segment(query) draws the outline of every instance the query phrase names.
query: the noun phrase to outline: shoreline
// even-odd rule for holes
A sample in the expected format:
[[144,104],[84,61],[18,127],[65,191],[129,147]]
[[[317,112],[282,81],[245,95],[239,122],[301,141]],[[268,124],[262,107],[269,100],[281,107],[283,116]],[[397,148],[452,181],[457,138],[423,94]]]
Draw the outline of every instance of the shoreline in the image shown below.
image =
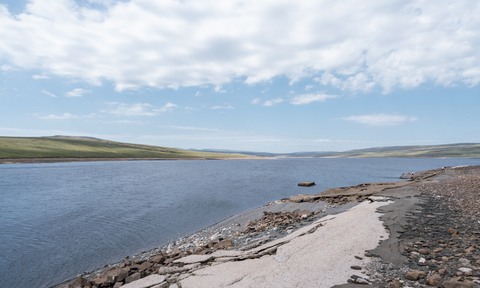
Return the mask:
[[[106,274],[147,263],[153,264],[136,276],[147,278],[162,275],[163,287],[196,287],[202,278],[194,275],[215,275],[215,265],[240,265],[244,262],[277,257],[288,243],[301,238],[298,232],[307,229],[316,223],[324,223],[335,215],[343,215],[349,219],[347,215],[361,204],[378,203],[375,213],[388,233],[378,244],[365,251],[365,255],[356,253],[355,262],[364,275],[349,278],[342,273],[340,282],[332,280],[335,285],[320,287],[354,287],[359,284],[367,284],[373,287],[383,287],[390,283],[389,287],[400,287],[407,284],[423,285],[428,280],[427,276],[437,279],[439,272],[423,271],[425,276],[411,280],[407,274],[420,269],[432,267],[408,260],[411,265],[406,265],[405,259],[417,259],[419,248],[413,248],[426,240],[420,237],[406,238],[405,228],[409,225],[411,210],[417,211],[429,198],[418,190],[418,186],[432,185],[465,174],[470,168],[479,170],[479,166],[456,167],[416,172],[411,180],[386,183],[366,183],[355,186],[334,188],[323,191],[325,197],[305,194],[298,195],[268,203],[264,206],[230,217],[196,233],[182,238],[166,246],[150,250],[73,279],[52,287],[60,288],[83,279],[92,283],[106,280]],[[294,211],[310,209],[312,214],[300,220],[296,220],[285,225],[263,223],[257,220],[265,210],[271,213],[289,213]],[[212,278],[208,287],[219,287],[211,284],[223,282],[227,276],[222,274]],[[406,256],[405,248],[411,245],[415,254]],[[457,279],[453,277],[447,281],[471,281],[466,278]],[[182,260],[194,257],[204,259],[200,261]],[[293,257],[298,251],[294,249],[288,257]],[[419,260],[428,261],[433,258],[424,257]],[[350,275],[358,271],[348,268]],[[235,287],[244,287],[239,280]],[[315,230],[326,229],[316,226]],[[395,272],[389,272],[391,267]]]
[[272,159],[274,158],[262,157],[250,157],[246,156],[241,158],[232,157],[218,158],[157,158],[26,158],[4,159],[0,159],[0,164],[16,164],[39,163],[56,163],[79,162],[87,162],[110,161],[153,161],[176,160],[232,160],[240,160],[263,159]]

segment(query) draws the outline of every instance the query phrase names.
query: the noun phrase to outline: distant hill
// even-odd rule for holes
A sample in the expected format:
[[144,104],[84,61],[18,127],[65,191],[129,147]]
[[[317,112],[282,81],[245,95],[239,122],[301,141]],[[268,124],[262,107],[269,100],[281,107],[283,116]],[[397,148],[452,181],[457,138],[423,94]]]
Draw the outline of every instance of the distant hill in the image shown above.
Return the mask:
[[124,143],[98,139],[90,137],[54,136],[52,137],[0,137],[0,159],[39,158],[220,158],[246,158],[249,156],[236,154],[225,154],[193,151],[171,148],[146,145]]
[[436,145],[401,146],[381,147],[373,148],[352,150],[348,151],[335,153],[328,156],[333,157],[355,157],[360,158],[371,157],[373,158],[382,157],[417,158],[422,157],[460,157],[458,158],[469,157],[473,158],[480,157],[480,144],[476,143],[460,143],[458,144]]
[[396,157],[400,158],[443,157],[469,157],[473,158],[480,157],[480,144],[476,143],[462,143],[458,144],[436,145],[399,146],[381,147],[351,150],[342,152],[307,152],[285,153],[251,152],[246,151],[224,150],[215,149],[191,150],[196,151],[208,152],[231,153],[238,153],[246,155],[250,155],[266,157],[327,157],[338,158],[342,157],[365,158],[371,157],[372,158]]

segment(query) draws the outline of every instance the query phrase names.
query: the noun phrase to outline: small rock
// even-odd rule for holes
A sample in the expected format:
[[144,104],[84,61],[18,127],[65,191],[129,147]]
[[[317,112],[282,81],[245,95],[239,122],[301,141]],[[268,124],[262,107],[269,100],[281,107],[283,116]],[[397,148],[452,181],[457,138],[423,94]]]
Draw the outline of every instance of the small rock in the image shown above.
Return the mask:
[[402,286],[402,284],[398,281],[400,280],[396,280],[388,284],[388,288],[401,288]]
[[425,277],[426,275],[426,273],[422,271],[414,270],[413,271],[407,272],[405,276],[406,279],[410,280],[414,280],[414,281],[422,277]]
[[461,282],[455,279],[450,279],[450,280],[443,282],[443,287],[446,288],[468,288],[474,286],[476,286],[476,284],[472,282],[473,284],[472,286],[470,282]]
[[426,255],[431,253],[426,249],[422,249],[424,248],[420,249],[419,248],[418,253]]
[[360,270],[363,269],[359,266],[351,266],[351,269],[356,270]]
[[442,280],[442,278],[439,274],[435,274],[427,278],[427,284],[431,285],[436,287],[440,285],[437,284],[440,284]]
[[458,270],[464,273],[470,272],[473,270],[471,268],[463,267],[462,268],[458,268]]
[[367,285],[370,283],[365,279],[361,278],[357,278],[355,281],[355,283],[360,284]]

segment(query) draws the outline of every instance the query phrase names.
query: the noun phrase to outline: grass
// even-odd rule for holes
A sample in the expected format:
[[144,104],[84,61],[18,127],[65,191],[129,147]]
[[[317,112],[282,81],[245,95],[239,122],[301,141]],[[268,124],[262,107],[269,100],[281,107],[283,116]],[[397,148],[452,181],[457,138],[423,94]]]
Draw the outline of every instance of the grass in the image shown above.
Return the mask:
[[430,158],[437,157],[454,157],[459,158],[466,157],[475,158],[480,157],[480,144],[472,143],[463,143],[459,144],[439,145],[404,146],[384,147],[375,148],[362,149],[336,153],[332,153],[331,157],[345,157],[364,158],[368,157],[377,158],[389,157],[408,158],[415,158],[426,157]]
[[39,158],[193,158],[246,158],[246,155],[236,154],[228,154],[201,152],[147,145],[133,144],[90,138],[52,137],[0,137],[0,159]]

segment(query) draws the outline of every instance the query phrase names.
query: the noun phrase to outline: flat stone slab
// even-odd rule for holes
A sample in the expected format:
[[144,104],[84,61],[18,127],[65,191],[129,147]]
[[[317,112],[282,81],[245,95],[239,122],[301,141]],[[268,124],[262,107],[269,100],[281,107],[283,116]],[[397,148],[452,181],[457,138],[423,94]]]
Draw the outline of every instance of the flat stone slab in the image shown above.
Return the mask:
[[187,264],[202,263],[207,262],[213,259],[214,257],[211,255],[189,255],[191,256],[183,257],[172,262],[177,263],[182,263]]
[[[194,274],[180,281],[181,288],[194,288],[229,287],[236,288],[259,287],[284,288],[297,287],[331,287],[338,284],[343,284],[352,274],[351,266],[361,266],[367,263],[372,259],[360,260],[351,256],[360,254],[367,250],[375,248],[381,238],[388,238],[388,234],[379,218],[381,214],[375,212],[379,207],[390,204],[387,202],[371,202],[366,201],[343,213],[320,219],[309,225],[285,237],[246,252],[253,258],[248,260],[219,263],[196,270]],[[276,250],[276,255],[267,255]]]
[[194,263],[196,264],[192,264],[186,265],[182,267],[160,267],[158,271],[158,274],[163,275],[170,274],[181,273],[195,268],[201,265],[198,263]]
[[120,287],[125,288],[149,288],[155,285],[158,285],[165,281],[166,277],[160,275],[154,274],[151,275],[146,277],[127,284]]
[[219,250],[209,255],[215,258],[226,257],[235,257],[239,256],[243,254],[243,252],[235,250]]

